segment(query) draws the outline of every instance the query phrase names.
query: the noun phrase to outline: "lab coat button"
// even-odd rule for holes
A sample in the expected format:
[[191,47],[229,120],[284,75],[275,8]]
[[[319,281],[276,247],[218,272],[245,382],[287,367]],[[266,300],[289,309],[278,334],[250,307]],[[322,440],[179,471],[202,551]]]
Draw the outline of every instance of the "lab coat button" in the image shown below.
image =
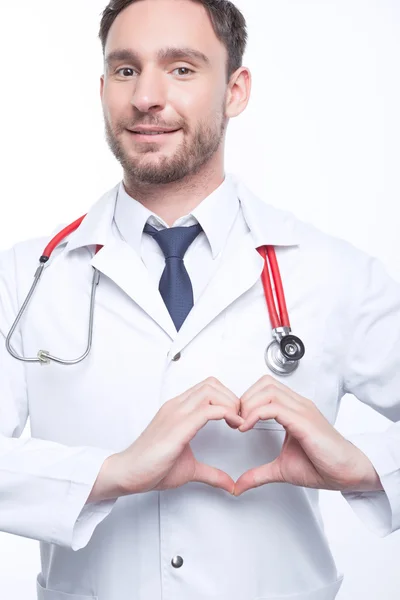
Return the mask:
[[183,563],[184,562],[182,557],[180,556],[176,556],[172,559],[171,563],[174,568],[178,568],[182,567]]
[[181,354],[179,351],[172,359],[172,361],[176,362],[176,361],[180,360],[181,356]]

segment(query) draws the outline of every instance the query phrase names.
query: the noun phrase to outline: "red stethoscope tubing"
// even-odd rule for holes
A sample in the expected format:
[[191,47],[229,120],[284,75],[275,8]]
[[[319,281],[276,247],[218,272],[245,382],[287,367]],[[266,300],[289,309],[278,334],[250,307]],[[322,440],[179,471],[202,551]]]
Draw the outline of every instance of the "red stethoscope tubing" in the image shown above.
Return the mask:
[[[51,256],[51,255],[54,250],[65,238],[76,230],[81,224],[83,220],[86,216],[86,214],[81,217],[66,227],[55,236],[46,247],[43,252],[43,256],[41,258],[41,262],[47,262]],[[97,245],[96,250],[96,254],[102,247],[101,245]]]
[[[272,246],[262,246],[256,249],[265,261],[264,268],[261,277],[272,328],[286,327],[290,328],[290,324],[282,281],[274,247]],[[69,235],[75,231],[81,224],[86,214],[81,217],[66,227],[55,236],[46,247],[41,258],[41,262],[47,262],[55,248]],[[278,303],[279,315],[277,311],[271,283],[271,276],[268,261],[270,265],[275,286],[275,291]],[[97,244],[96,253],[103,247]]]
[[[265,263],[261,278],[263,286],[272,328],[276,329],[280,327],[286,327],[290,328],[290,323],[282,281],[274,247],[272,246],[263,246],[256,249],[264,259]],[[278,303],[279,311],[279,316],[277,311],[272,289],[270,271],[267,261],[269,261],[275,286],[275,291]]]
[[55,236],[46,247],[43,252],[43,258],[50,259],[51,255],[54,250],[66,237],[72,233],[79,227],[86,215],[84,215],[66,227]]

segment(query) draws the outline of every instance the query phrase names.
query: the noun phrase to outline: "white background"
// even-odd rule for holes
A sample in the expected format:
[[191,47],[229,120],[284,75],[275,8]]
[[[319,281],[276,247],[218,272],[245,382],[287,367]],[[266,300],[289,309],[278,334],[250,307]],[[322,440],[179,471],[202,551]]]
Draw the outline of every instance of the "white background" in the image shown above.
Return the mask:
[[[245,63],[253,72],[253,93],[247,112],[229,124],[225,170],[238,174],[257,193],[271,203],[291,211],[329,233],[340,236],[383,260],[392,276],[400,280],[399,221],[400,107],[400,1],[394,0],[236,0],[247,19],[250,39]],[[69,222],[86,212],[97,199],[121,179],[122,171],[106,145],[98,84],[102,70],[101,44],[97,38],[101,12],[107,0],[32,1],[1,2],[0,70],[1,188],[0,250],[26,238],[50,234],[60,223]],[[346,574],[338,600],[398,600],[400,585],[399,565],[400,535],[399,531],[382,540],[366,530],[338,492],[321,491],[321,502],[329,539],[339,570]],[[38,542],[0,533],[0,596],[9,600],[35,600],[35,578],[40,569]],[[390,422],[348,395],[344,401],[336,426],[343,433],[384,430]],[[31,435],[28,427],[23,436]]]

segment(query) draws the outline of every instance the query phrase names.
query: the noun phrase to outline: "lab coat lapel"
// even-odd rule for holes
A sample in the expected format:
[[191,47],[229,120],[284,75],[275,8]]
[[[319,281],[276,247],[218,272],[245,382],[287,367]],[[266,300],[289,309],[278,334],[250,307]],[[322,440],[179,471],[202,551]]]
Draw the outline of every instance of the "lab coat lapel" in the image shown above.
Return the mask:
[[124,241],[112,236],[105,245],[92,260],[92,265],[114,282],[144,310],[173,340],[176,336],[176,329],[157,287],[156,287],[139,255]]
[[[261,277],[264,266],[264,261],[256,249],[262,245],[285,246],[295,246],[299,243],[300,237],[295,227],[296,221],[290,213],[275,208],[267,204],[257,197],[237,178],[233,177],[244,218],[249,230],[237,247],[226,247],[224,258],[218,270],[192,309],[177,335],[169,354],[174,355],[181,351],[186,345],[226,308],[258,282]],[[271,281],[272,290],[275,288],[273,281]]]
[[232,252],[226,252],[219,268],[193,307],[178,333],[170,352],[172,356],[179,352],[200,332],[227,307],[254,285],[260,277],[263,269],[264,261],[255,248],[251,233],[248,233],[236,249]]
[[139,305],[174,341],[171,351],[171,355],[180,351],[199,333],[228,306],[253,286],[261,276],[264,263],[256,248],[263,245],[284,246],[298,245],[301,236],[297,230],[297,220],[289,213],[268,205],[260,199],[237,178],[231,174],[249,231],[237,248],[227,248],[220,267],[198,300],[179,331],[177,331],[160,294],[141,259],[130,246],[112,232],[112,222],[118,190],[117,186],[105,194],[92,208],[77,231],[72,234],[66,242],[66,250],[71,251],[80,247],[96,244],[100,244],[104,246],[92,260],[92,264],[113,281]]

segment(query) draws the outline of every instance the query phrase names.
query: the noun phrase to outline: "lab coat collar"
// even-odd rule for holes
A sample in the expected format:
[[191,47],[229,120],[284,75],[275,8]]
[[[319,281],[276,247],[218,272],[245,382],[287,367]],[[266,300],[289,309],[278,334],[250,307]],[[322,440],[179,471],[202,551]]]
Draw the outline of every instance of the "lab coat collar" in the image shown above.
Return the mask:
[[173,342],[170,348],[170,357],[179,352],[214,319],[226,308],[254,285],[261,276],[264,261],[255,248],[264,245],[287,246],[298,245],[298,236],[295,218],[289,214],[266,204],[247,189],[245,185],[235,178],[234,182],[236,193],[242,207],[242,215],[249,230],[237,247],[232,245],[228,236],[225,257],[217,272],[199,298],[178,333],[171,317],[140,256],[129,244],[122,239],[114,223],[114,217],[118,186],[103,196],[89,212],[77,231],[71,235],[64,250],[65,253],[84,246],[103,245],[103,249],[93,257],[91,264],[120,287],[130,297],[164,330]]
[[[227,174],[236,191],[237,197],[239,198],[245,219],[250,230],[255,249],[262,245],[285,246],[299,245],[300,239],[298,221],[291,213],[277,208],[265,202],[258,197],[235,175]],[[104,245],[116,235],[113,224],[117,196],[120,182],[115,187],[103,195],[91,208],[78,229],[65,240],[65,253],[81,247],[95,245]]]
[[[185,226],[188,221],[192,224],[199,223],[210,245],[212,255],[214,259],[218,256],[225,246],[228,235],[239,209],[239,203],[234,183],[230,177],[225,177],[224,181],[195,208],[192,212],[176,221],[173,226]],[[148,222],[154,226],[160,225],[167,228],[169,227],[164,220],[128,194],[123,181],[119,184],[115,213],[115,222],[122,236],[138,254],[140,254],[144,226]]]
[[64,239],[65,249],[66,253],[86,246],[99,245],[104,246],[109,241],[112,236],[115,207],[119,185],[119,184],[104,194],[90,209],[77,230]]
[[262,200],[251,191],[239,178],[234,175],[230,175],[235,186],[241,205],[244,217],[251,233],[255,248],[266,245],[279,246],[291,246],[300,244],[300,236],[298,226],[299,222],[293,214],[289,212],[275,207]]

